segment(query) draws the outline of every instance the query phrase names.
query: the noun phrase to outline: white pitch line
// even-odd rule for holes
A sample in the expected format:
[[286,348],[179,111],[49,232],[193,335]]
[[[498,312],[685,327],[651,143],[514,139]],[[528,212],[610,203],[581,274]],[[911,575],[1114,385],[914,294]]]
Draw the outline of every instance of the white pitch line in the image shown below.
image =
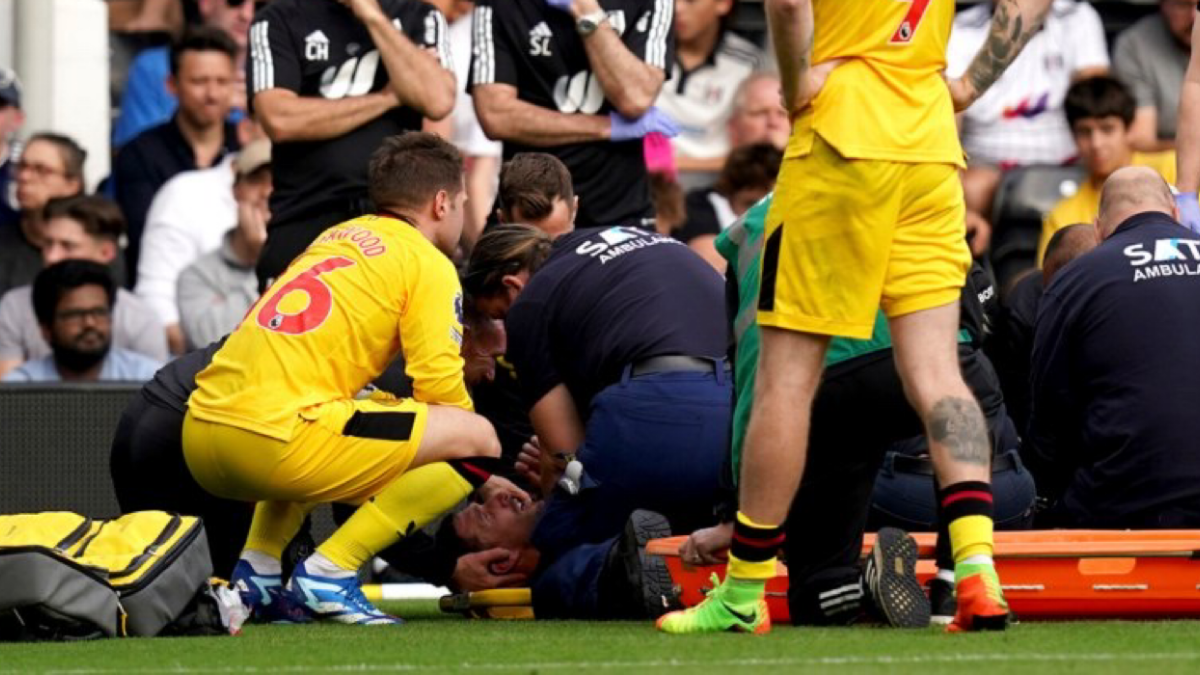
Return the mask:
[[[226,674],[253,673],[361,672],[370,673],[407,672],[437,670],[511,671],[601,669],[729,667],[863,666],[920,665],[966,663],[1079,662],[1200,661],[1200,652],[1155,652],[1151,653],[990,653],[900,656],[853,656],[763,659],[732,659],[705,661],[676,659],[625,660],[621,661],[571,661],[514,663],[359,664],[267,667],[242,666],[238,667],[197,667],[48,669],[32,671],[52,675],[99,675],[121,673]],[[25,670],[1,669],[0,675],[32,672]]]

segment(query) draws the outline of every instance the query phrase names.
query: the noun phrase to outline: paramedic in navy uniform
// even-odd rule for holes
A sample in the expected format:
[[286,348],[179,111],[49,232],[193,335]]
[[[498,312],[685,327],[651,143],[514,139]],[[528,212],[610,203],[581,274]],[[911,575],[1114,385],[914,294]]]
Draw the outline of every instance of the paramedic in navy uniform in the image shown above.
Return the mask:
[[258,12],[250,30],[250,55],[246,67],[251,109],[273,142],[273,181],[268,238],[256,269],[261,290],[319,235],[324,229],[372,210],[366,196],[367,160],[385,137],[422,128],[423,118],[442,119],[453,110],[455,85],[444,16],[421,0],[275,0]]
[[654,218],[643,151],[643,137],[653,132],[674,136],[678,127],[653,104],[665,79],[665,69],[673,57],[673,0],[478,0],[474,9],[473,61],[469,78],[476,114],[487,136],[504,142],[503,158],[510,161],[517,153],[533,150],[549,152],[562,161],[570,171],[580,203],[575,223],[581,228],[612,225],[642,226],[654,230]]
[[575,580],[595,577],[604,556],[594,556],[595,545],[618,536],[634,509],[648,509],[666,515],[675,532],[687,532],[690,525],[715,522],[722,464],[729,451],[733,379],[724,356],[727,344],[721,276],[686,246],[669,237],[630,227],[580,229],[551,241],[547,234],[525,225],[501,225],[485,231],[472,254],[464,288],[486,315],[505,319],[508,359],[513,365],[541,447],[543,493],[551,495],[531,540],[542,556],[533,589],[538,616],[587,616],[591,608],[567,605],[586,595]]
[[1179,225],[1171,190],[1155,170],[1131,166],[1114,172],[1104,184],[1096,227],[1102,242],[1097,248],[1068,264],[1053,277],[1040,302],[1033,349],[1031,406],[1028,463],[1042,496],[1058,500],[1050,525],[1102,529],[1171,529],[1200,527],[1200,457],[1195,450],[1200,433],[1200,349],[1196,349],[1200,320],[1200,236]]

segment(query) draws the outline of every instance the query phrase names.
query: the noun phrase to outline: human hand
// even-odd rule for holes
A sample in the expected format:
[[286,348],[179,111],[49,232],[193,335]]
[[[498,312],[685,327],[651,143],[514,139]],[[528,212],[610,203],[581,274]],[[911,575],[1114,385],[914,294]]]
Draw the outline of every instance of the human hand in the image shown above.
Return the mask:
[[723,562],[727,559],[727,552],[732,540],[734,525],[730,522],[698,530],[690,535],[679,548],[679,555],[684,563],[692,566],[717,564]]
[[946,83],[949,89],[955,112],[957,113],[965,110],[973,104],[977,97],[974,87],[968,82],[961,77],[952,79],[947,78]]
[[541,486],[542,453],[537,435],[535,435],[530,437],[529,441],[523,444],[515,464],[516,472],[522,476],[532,485]]
[[364,23],[369,19],[385,16],[379,4],[379,0],[333,0],[351,10],[355,17]]
[[789,117],[793,119],[809,106],[819,93],[825,84],[830,73],[844,62],[844,59],[832,59],[815,65],[807,70],[804,80],[804,85],[796,94],[796,100],[789,105],[781,87],[781,95],[784,108],[789,111]]
[[464,555],[457,559],[451,580],[454,587],[461,591],[476,591],[504,587],[517,586],[528,579],[527,573],[513,571],[519,557],[517,552],[502,548],[493,548],[487,550]]
[[667,114],[656,106],[652,106],[641,116],[635,119],[629,119],[614,111],[610,115],[610,140],[614,142],[640,139],[650,133],[659,133],[668,138],[676,136],[680,131],[676,122]]
[[966,216],[966,229],[968,242],[973,256],[977,258],[982,256],[989,249],[992,230],[990,223],[979,213],[968,210]]
[[1200,233],[1200,203],[1196,192],[1189,192],[1176,194],[1175,199],[1178,212],[1178,221],[1193,232]]

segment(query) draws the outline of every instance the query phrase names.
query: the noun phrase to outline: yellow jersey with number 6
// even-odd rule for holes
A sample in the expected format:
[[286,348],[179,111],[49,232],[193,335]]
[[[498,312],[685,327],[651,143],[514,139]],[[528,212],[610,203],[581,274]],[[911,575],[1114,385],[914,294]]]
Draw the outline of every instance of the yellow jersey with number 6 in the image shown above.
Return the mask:
[[938,162],[963,166],[963,153],[959,143],[951,98],[941,73],[947,64],[945,55],[955,9],[954,0],[813,0],[815,26],[814,31],[813,63],[845,58],[845,63],[833,70],[811,107],[796,121],[788,156],[801,156],[811,151],[814,130],[844,157],[909,162]]
[[417,402],[473,409],[463,378],[462,341],[462,294],[457,274],[451,261],[411,225],[389,216],[363,216],[325,230],[263,295],[196,379],[198,387],[189,400],[189,409],[196,419],[225,424],[288,442],[307,408],[337,400],[353,398],[402,352]]

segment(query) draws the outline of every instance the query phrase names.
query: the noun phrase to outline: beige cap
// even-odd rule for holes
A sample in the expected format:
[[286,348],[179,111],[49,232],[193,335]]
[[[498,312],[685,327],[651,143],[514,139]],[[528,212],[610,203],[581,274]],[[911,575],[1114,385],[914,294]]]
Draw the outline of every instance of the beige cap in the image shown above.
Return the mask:
[[265,138],[259,138],[243,146],[233,161],[233,166],[237,176],[245,176],[264,166],[271,163],[271,142]]

